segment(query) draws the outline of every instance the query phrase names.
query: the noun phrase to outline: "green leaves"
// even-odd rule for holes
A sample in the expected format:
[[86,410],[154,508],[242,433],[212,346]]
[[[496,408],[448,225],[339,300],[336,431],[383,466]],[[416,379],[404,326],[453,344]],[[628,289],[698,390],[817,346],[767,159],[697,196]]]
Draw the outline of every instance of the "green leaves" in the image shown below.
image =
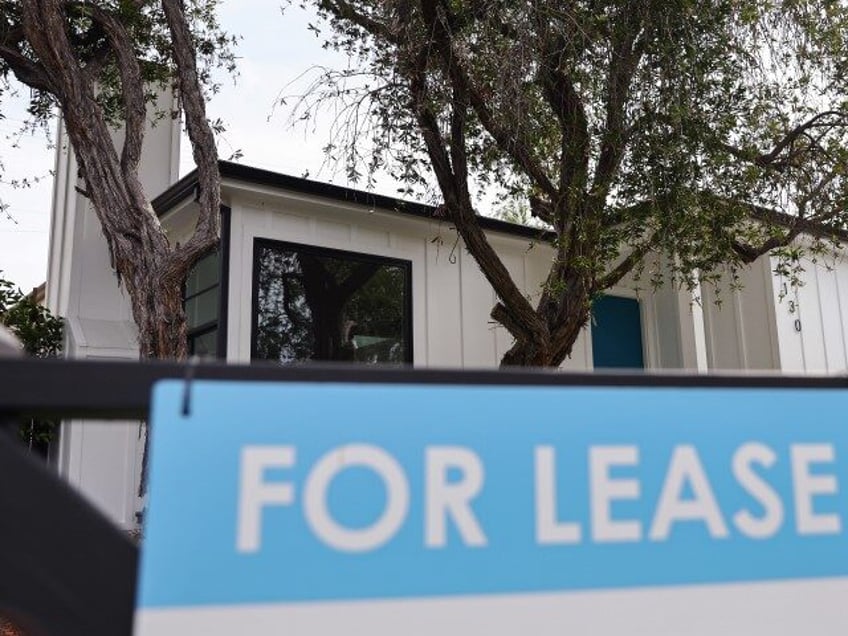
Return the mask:
[[24,294],[12,282],[0,277],[0,322],[12,331],[21,342],[26,352],[36,357],[52,357],[58,355],[62,349],[63,327],[63,320],[54,316],[42,305],[37,302],[30,296]]
[[[801,232],[813,234],[813,245],[848,228],[848,112],[845,107],[848,90],[848,4],[835,0],[599,0],[514,2],[507,0],[315,0],[332,28],[331,46],[349,53],[372,86],[393,86],[392,92],[333,92],[343,74],[327,73],[302,105],[307,112],[338,97],[359,107],[333,130],[348,143],[336,143],[333,152],[354,176],[385,165],[417,188],[437,174],[444,201],[464,191],[486,192],[489,199],[512,198],[519,209],[535,199],[545,208],[544,221],[557,235],[547,292],[538,306],[583,307],[587,304],[566,294],[595,294],[641,268],[651,253],[664,255],[669,266],[649,272],[652,284],[673,281],[694,288],[699,276],[711,281],[727,268],[733,272],[759,256],[792,243]],[[548,311],[548,315],[566,322],[573,317]]]
[[[122,87],[113,51],[109,48],[106,33],[92,17],[92,6],[115,16],[132,37],[134,51],[142,68],[142,79],[150,88],[146,97],[151,104],[156,92],[153,87],[164,87],[175,83],[176,66],[172,57],[170,35],[159,1],[99,0],[95,2],[66,2],[67,34],[80,66],[89,70],[99,87],[98,97],[108,120],[117,126],[123,119]],[[198,71],[208,93],[217,92],[217,85],[212,81],[213,69],[220,68],[234,75],[236,66],[234,49],[239,39],[226,32],[218,22],[216,13],[220,0],[185,0],[185,10],[191,24],[198,57]],[[24,60],[30,59],[31,51],[26,42],[20,39],[21,25],[20,7],[14,2],[0,2],[0,40],[10,56],[15,55]],[[32,92],[30,111],[35,121],[48,121],[55,115],[56,96],[37,88]],[[0,75],[3,79],[0,96],[9,90],[8,79],[13,67],[5,56],[0,56]]]

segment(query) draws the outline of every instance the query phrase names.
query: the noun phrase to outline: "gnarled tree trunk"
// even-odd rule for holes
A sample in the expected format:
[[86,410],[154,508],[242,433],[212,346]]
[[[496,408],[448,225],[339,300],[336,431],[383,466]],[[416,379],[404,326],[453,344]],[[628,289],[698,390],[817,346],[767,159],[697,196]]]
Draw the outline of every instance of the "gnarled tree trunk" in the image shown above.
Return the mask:
[[[219,231],[220,181],[214,137],[206,118],[204,100],[196,66],[196,51],[181,0],[161,0],[161,9],[171,37],[171,57],[176,70],[175,79],[200,181],[199,216],[194,234],[184,244],[172,247],[141,183],[138,174],[147,115],[144,79],[137,51],[145,46],[135,42],[123,15],[102,3],[59,0],[20,0],[20,24],[6,27],[0,46],[0,55],[21,81],[35,89],[50,94],[60,108],[85,187],[85,195],[90,199],[101,225],[118,279],[125,286],[139,333],[140,357],[183,359],[186,355],[186,321],[180,290],[193,263],[216,245]],[[104,108],[97,100],[97,86],[104,68],[111,63],[120,76],[124,121],[124,141],[120,152],[115,148]],[[90,20],[90,37],[101,44],[97,47],[81,47],[79,39],[72,41],[71,21]],[[128,2],[127,10],[151,9],[143,0]]]

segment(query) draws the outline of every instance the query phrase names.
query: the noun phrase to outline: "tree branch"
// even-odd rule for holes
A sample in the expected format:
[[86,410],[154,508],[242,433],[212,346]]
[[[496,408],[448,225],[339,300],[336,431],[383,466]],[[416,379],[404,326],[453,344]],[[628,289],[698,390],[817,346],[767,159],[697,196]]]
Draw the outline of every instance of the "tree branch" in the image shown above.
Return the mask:
[[640,8],[641,2],[631,2],[623,11],[622,24],[614,26],[621,37],[612,44],[612,56],[607,83],[606,114],[605,126],[601,140],[601,148],[592,183],[592,191],[596,197],[605,200],[623,155],[629,136],[628,132],[624,127],[625,105],[627,104],[634,75],[644,52],[646,34],[640,29],[642,21]]
[[17,51],[6,46],[0,46],[0,56],[9,66],[19,81],[24,84],[34,89],[53,94],[57,94],[57,89],[54,84],[50,81],[49,77],[42,66],[30,60]]
[[[438,183],[443,194],[448,211],[468,249],[474,257],[483,274],[502,301],[504,309],[493,309],[492,316],[507,328],[517,340],[542,339],[548,330],[514,282],[502,261],[487,239],[477,220],[467,189],[467,173],[456,175],[456,166],[452,165],[441,134],[438,119],[428,105],[426,77],[427,52],[424,48],[418,52],[415,66],[410,71],[410,89],[416,116]],[[458,127],[462,121],[461,115],[454,113],[454,134],[458,134]],[[512,318],[502,321],[494,315],[497,310],[499,316],[505,310]],[[457,158],[462,166],[462,154],[457,154]]]
[[530,196],[529,198],[530,210],[531,216],[537,218],[551,226],[555,227],[556,218],[552,207],[550,203],[536,196]]
[[29,58],[22,50],[22,46],[25,42],[25,35],[22,26],[18,24],[11,26],[2,23],[2,38],[0,38],[0,56],[8,65],[18,80],[34,89],[54,94],[57,88],[50,80],[45,68],[36,61]]
[[648,253],[652,251],[655,245],[656,233],[646,241],[637,246],[612,269],[599,279],[593,283],[592,292],[593,294],[610,288],[619,282],[643,260]]
[[498,120],[481,91],[474,83],[462,63],[462,57],[456,49],[446,23],[448,19],[440,9],[436,0],[421,0],[421,6],[426,26],[431,34],[436,49],[442,61],[443,66],[453,84],[461,87],[480,122],[499,147],[521,167],[540,190],[553,200],[557,199],[557,190],[527,144],[518,138],[516,131],[507,129]]
[[[730,144],[720,143],[719,147],[738,158],[761,167],[768,167],[777,165],[781,167],[795,157],[798,153],[790,153],[790,157],[776,165],[775,163],[779,156],[787,147],[791,147],[796,141],[810,129],[823,127],[831,128],[848,121],[848,113],[835,110],[829,110],[820,113],[786,133],[782,139],[776,143],[772,150],[766,153],[759,153],[754,150],[741,149]],[[821,123],[825,117],[836,117],[838,121]]]
[[215,138],[206,116],[205,104],[196,65],[196,53],[191,33],[179,0],[162,0],[162,5],[172,37],[172,51],[177,68],[180,96],[187,130],[192,145],[193,157],[198,170],[199,199],[200,211],[195,231],[189,240],[174,252],[171,259],[177,277],[192,263],[216,244],[219,232],[220,200],[220,176]]
[[396,45],[402,44],[399,36],[386,25],[354,9],[352,5],[344,0],[320,0],[319,6],[333,15],[342,20],[347,20],[360,27],[372,35],[382,38]]
[[128,183],[138,183],[134,195],[144,205],[145,197],[138,182],[138,169],[144,138],[146,114],[144,87],[140,65],[133,49],[132,39],[120,19],[95,4],[71,2],[66,5],[81,15],[89,17],[102,28],[114,53],[121,80],[121,92],[123,97],[125,130],[121,160],[121,166]]
[[[588,122],[583,101],[568,73],[561,69],[561,58],[568,45],[565,35],[551,27],[551,22],[547,13],[539,11],[537,15],[536,26],[541,41],[539,54],[540,60],[537,75],[537,80],[545,100],[559,123],[560,130],[559,185],[559,197],[554,199],[556,208],[562,208],[559,199],[565,197],[565,209],[558,210],[561,216],[573,217],[577,212],[576,201],[581,200],[587,180],[590,148]],[[562,217],[556,225],[558,231],[563,232],[570,220]]]

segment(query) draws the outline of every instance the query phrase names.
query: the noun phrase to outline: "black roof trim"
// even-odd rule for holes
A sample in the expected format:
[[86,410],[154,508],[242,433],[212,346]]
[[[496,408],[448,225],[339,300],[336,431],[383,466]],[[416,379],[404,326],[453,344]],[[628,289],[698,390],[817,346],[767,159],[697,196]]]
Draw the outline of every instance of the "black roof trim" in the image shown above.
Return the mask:
[[[354,189],[305,179],[227,161],[218,161],[222,179],[230,179],[263,186],[288,190],[299,193],[323,197],[338,201],[372,207],[384,211],[430,219],[439,220],[435,207]],[[152,201],[153,209],[161,216],[193,195],[198,185],[197,171],[194,170],[181,179]],[[529,239],[551,241],[555,234],[546,230],[516,224],[480,215],[480,224],[484,229]]]
[[160,217],[193,195],[198,186],[198,181],[197,170],[195,169],[178,181],[169,187],[150,202],[156,214]]

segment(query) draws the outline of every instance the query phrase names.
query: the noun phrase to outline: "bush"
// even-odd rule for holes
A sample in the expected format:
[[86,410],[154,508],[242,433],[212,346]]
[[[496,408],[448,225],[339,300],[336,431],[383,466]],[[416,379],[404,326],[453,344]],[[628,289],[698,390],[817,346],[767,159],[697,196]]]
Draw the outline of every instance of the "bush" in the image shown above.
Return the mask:
[[[32,296],[24,294],[17,286],[2,277],[0,271],[0,322],[13,332],[21,342],[26,352],[33,356],[44,358],[57,356],[61,353],[64,324],[62,319],[54,316]],[[41,453],[46,454],[47,448],[55,433],[56,423],[51,421],[37,420],[29,420],[21,424],[19,431],[22,440]]]

